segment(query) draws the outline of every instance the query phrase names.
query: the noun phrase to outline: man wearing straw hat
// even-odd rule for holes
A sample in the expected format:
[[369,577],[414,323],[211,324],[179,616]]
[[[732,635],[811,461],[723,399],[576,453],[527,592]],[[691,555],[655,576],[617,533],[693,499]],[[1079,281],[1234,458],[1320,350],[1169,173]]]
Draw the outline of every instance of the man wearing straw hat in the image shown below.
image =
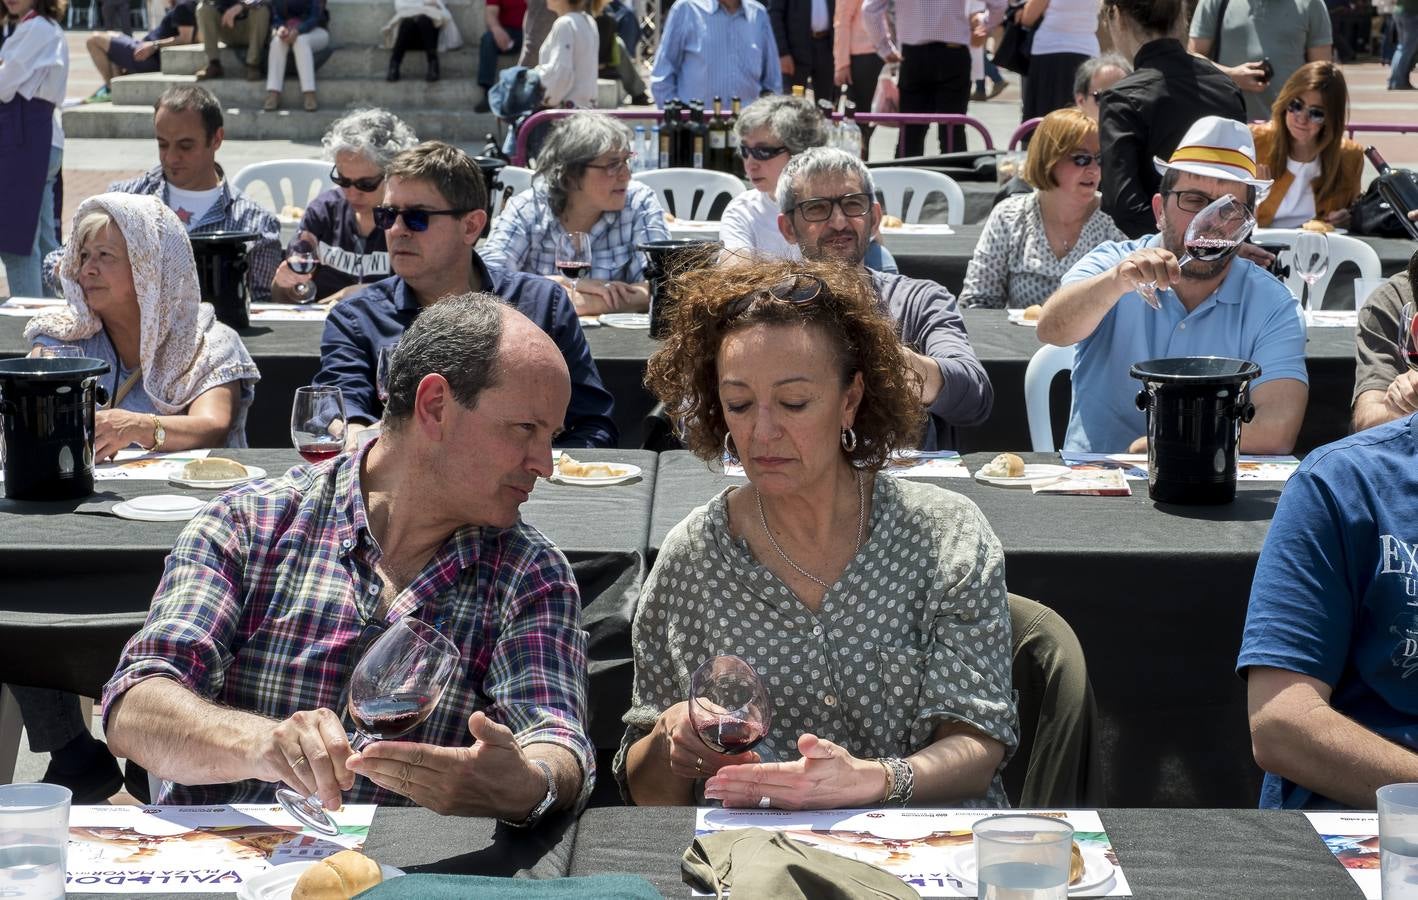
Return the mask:
[[[1258,178],[1253,141],[1245,124],[1211,115],[1194,123],[1168,161],[1154,159],[1163,181],[1151,203],[1160,233],[1131,241],[1103,243],[1065,274],[1060,289],[1046,301],[1036,329],[1041,341],[1058,346],[1077,345],[1072,373],[1073,399],[1064,449],[1085,452],[1140,452],[1146,450],[1146,419],[1133,403],[1139,384],[1127,374],[1132,363],[1166,357],[1221,356],[1254,361],[1263,371],[1250,387],[1256,417],[1242,430],[1240,451],[1253,454],[1290,454],[1307,405],[1308,385],[1304,354],[1306,335],[1302,312],[1287,288],[1263,269],[1231,252],[1216,260],[1190,259],[1181,267],[1187,228],[1196,214],[1228,193],[1251,211],[1272,183]],[[1138,286],[1155,285],[1156,310],[1139,294]]]

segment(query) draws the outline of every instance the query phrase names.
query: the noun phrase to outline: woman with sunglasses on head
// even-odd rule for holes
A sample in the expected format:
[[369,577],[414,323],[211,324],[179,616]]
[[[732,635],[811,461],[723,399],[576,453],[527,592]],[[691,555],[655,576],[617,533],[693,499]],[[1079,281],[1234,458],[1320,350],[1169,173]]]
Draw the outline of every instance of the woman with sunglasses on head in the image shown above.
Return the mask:
[[[603,114],[582,111],[553,124],[536,160],[536,175],[531,188],[509,199],[496,218],[480,255],[490,265],[547,276],[565,287],[581,317],[614,312],[644,312],[650,303],[644,255],[636,245],[670,237],[655,190],[630,177],[632,133],[624,123]],[[565,235],[577,232],[589,235],[589,267],[576,282],[558,273],[558,244]]]
[[1006,198],[992,209],[967,269],[960,300],[962,307],[1023,308],[1044,302],[1058,287],[1065,272],[1102,242],[1126,239],[1109,216],[1100,210],[1098,193],[1102,162],[1097,122],[1081,110],[1076,107],[1055,110],[1045,117],[1031,139],[1022,176],[1035,190]]
[[1329,61],[1315,61],[1302,66],[1284,84],[1272,108],[1272,121],[1251,125],[1258,162],[1268,167],[1275,182],[1266,198],[1256,209],[1256,221],[1262,227],[1294,228],[1317,218],[1335,227],[1346,227],[1350,219],[1349,207],[1361,193],[1364,158],[1361,145],[1343,137],[1348,103],[1347,86],[1340,67]]
[[[373,209],[383,198],[384,170],[397,154],[419,143],[411,128],[387,109],[359,109],[335,121],[323,137],[324,158],[332,163],[330,178],[338,186],[318,195],[304,211],[297,235],[288,249],[287,259],[278,267],[272,285],[272,301],[294,303],[335,302],[369,283],[385,279],[392,274],[383,230],[375,223]],[[314,254],[317,262],[313,272],[298,273],[291,267],[290,255]]]
[[[677,302],[665,344],[649,361],[646,383],[676,418],[690,450],[710,464],[727,457],[742,464],[748,484],[727,488],[670,530],[646,583],[632,628],[635,667],[632,703],[614,773],[626,798],[639,805],[689,805],[706,798],[730,807],[839,808],[897,805],[1001,807],[1007,805],[999,774],[1018,738],[1011,675],[1011,631],[1001,545],[973,502],[933,484],[879,475],[893,451],[914,447],[923,422],[919,384],[869,284],[854,270],[831,263],[765,260],[684,273],[672,287]],[[690,674],[708,658],[737,655],[755,667],[771,700],[772,716],[756,749],[737,754],[717,753],[697,735],[688,706]]]

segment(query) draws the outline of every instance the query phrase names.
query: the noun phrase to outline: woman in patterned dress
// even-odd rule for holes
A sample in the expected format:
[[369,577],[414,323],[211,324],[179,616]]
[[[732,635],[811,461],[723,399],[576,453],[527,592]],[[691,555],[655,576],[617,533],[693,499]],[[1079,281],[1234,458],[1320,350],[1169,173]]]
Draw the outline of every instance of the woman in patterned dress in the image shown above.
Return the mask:
[[[918,387],[891,328],[859,273],[819,262],[757,261],[740,268],[683,273],[671,288],[679,299],[665,346],[650,360],[647,382],[683,426],[687,446],[707,462],[727,456],[742,463],[749,483],[728,488],[670,531],[647,582],[634,622],[635,690],[614,772],[627,799],[639,804],[689,804],[702,797],[730,806],[841,808],[894,804],[1006,806],[999,773],[1018,740],[1011,682],[1010,628],[1001,545],[973,502],[931,484],[879,475],[894,450],[913,446],[921,424]],[[734,654],[756,667],[771,698],[772,722],[758,750],[735,756],[713,752],[696,734],[686,710],[690,675],[706,658]]]

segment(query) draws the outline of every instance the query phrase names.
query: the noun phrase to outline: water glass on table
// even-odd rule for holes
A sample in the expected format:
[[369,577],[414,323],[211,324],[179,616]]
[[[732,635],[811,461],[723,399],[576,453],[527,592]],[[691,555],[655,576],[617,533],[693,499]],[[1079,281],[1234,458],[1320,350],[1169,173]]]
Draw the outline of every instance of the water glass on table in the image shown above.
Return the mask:
[[69,789],[58,785],[37,783],[33,784],[12,784],[0,786],[0,897],[45,900],[65,897],[68,826],[72,795]]
[[331,386],[305,386],[296,390],[292,408],[291,433],[295,448],[308,463],[319,463],[342,452],[347,421],[342,393],[339,388]]
[[38,354],[38,358],[83,358],[85,354],[79,346],[66,344],[58,345],[40,345]]
[[1400,900],[1418,897],[1418,783],[1399,783],[1380,787],[1376,793],[1380,844],[1381,892],[1382,900]]
[[978,820],[973,829],[976,856],[977,900],[1066,900],[1069,882],[1073,827],[1061,819],[1035,815],[1000,815]]

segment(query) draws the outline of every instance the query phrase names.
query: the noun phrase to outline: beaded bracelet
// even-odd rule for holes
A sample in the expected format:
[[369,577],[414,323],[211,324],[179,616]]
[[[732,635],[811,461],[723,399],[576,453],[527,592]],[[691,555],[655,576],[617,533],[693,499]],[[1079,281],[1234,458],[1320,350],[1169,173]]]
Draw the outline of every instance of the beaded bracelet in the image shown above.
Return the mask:
[[887,774],[887,788],[882,803],[905,806],[910,802],[914,789],[914,773],[909,761],[901,758],[877,758],[876,761],[882,765]]

